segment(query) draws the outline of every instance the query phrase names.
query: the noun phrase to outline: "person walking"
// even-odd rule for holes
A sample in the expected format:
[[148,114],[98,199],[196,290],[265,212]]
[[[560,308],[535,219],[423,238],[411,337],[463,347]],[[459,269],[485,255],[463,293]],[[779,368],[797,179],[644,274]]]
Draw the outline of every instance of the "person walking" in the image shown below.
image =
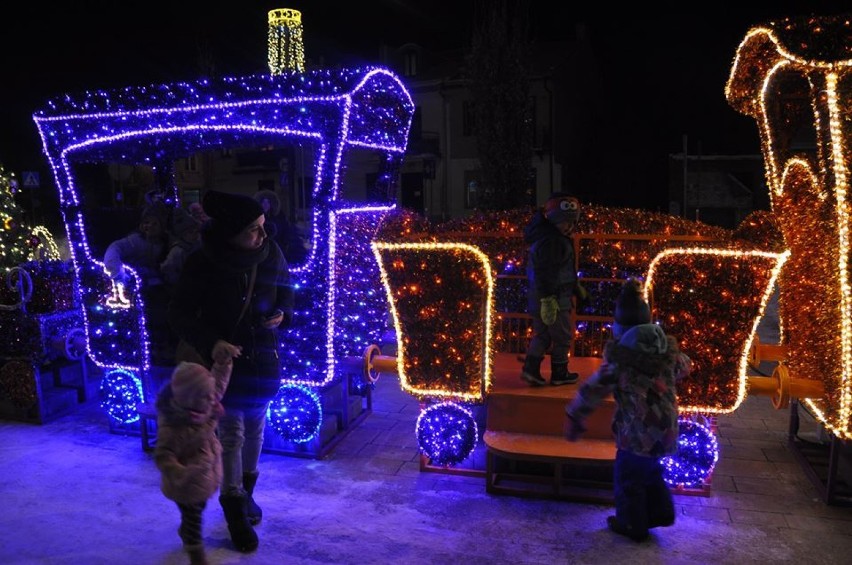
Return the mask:
[[207,565],[202,535],[202,515],[209,499],[219,488],[222,475],[221,445],[216,432],[218,420],[225,412],[220,402],[230,378],[234,357],[240,354],[239,348],[220,341],[213,349],[214,364],[211,371],[196,363],[182,362],[176,366],[169,381],[160,390],[157,397],[157,440],[154,455],[155,464],[161,473],[161,490],[166,497],[177,504],[181,518],[178,533],[192,565]]
[[223,474],[219,500],[224,512],[232,542],[240,552],[252,552],[258,547],[258,537],[254,527],[262,520],[262,512],[254,499],[268,405],[280,388],[279,335],[276,330],[288,326],[292,320],[294,296],[287,262],[278,245],[265,235],[263,211],[259,203],[249,196],[210,190],[203,197],[203,208],[211,219],[202,227],[201,248],[189,255],[182,269],[170,308],[171,323],[182,343],[188,344],[205,362],[209,362],[215,344],[222,342],[241,348],[242,354],[235,361],[229,385],[222,400],[225,410],[218,427],[223,456]]

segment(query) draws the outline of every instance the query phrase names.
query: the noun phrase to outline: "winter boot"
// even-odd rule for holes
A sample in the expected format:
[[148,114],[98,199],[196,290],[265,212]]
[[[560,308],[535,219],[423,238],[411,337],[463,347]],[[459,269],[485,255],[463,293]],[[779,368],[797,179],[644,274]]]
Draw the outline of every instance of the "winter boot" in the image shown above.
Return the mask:
[[224,495],[219,497],[219,501],[224,511],[225,516],[232,542],[237,550],[244,553],[249,553],[255,551],[258,546],[258,537],[248,519],[247,513],[248,507],[248,498],[244,495]]
[[209,565],[209,561],[207,560],[205,551],[203,547],[194,547],[191,549],[187,549],[187,552],[190,559],[190,565]]
[[577,382],[580,374],[568,371],[568,364],[567,363],[551,363],[551,385],[558,386],[558,385],[573,384]]
[[543,358],[529,355],[527,355],[525,359],[521,374],[521,379],[534,386],[539,386],[547,384],[547,383],[541,375],[540,372],[540,366]]
[[262,510],[255,502],[252,495],[259,475],[258,471],[248,472],[243,474],[243,487],[247,494],[247,514],[249,523],[253,526],[260,524],[262,517]]

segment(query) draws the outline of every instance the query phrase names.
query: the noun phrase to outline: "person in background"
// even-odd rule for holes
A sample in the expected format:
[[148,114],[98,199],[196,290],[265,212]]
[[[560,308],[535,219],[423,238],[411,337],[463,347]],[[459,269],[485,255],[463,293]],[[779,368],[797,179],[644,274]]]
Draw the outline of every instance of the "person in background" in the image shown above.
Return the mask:
[[184,362],[177,365],[172,374],[170,381],[164,384],[157,395],[157,439],[154,454],[155,463],[161,474],[161,492],[178,505],[181,518],[178,533],[192,565],[207,565],[202,535],[202,515],[209,499],[218,490],[222,475],[221,445],[216,432],[218,419],[225,413],[220,401],[229,381],[233,364],[232,358],[240,355],[240,348],[218,341],[212,352],[214,362],[210,371],[202,365]]
[[203,225],[209,218],[205,212],[200,202],[193,202],[188,205],[187,210],[190,215],[191,216],[198,221],[200,225]]
[[651,528],[674,525],[675,514],[671,493],[664,479],[661,458],[677,453],[678,432],[678,409],[676,397],[676,383],[691,371],[691,359],[679,350],[676,340],[651,321],[650,308],[642,297],[640,283],[632,278],[624,284],[616,302],[612,331],[613,339],[607,342],[604,351],[603,363],[595,373],[581,385],[578,394],[566,409],[566,438],[574,442],[585,430],[584,422],[606,396],[614,395],[616,407],[612,425],[617,449],[614,472],[615,515],[607,517],[607,525],[614,532],[637,541],[646,539]]
[[179,208],[174,210],[171,226],[171,243],[166,257],[160,266],[160,270],[167,285],[172,288],[176,285],[182,268],[187,256],[200,246],[200,233],[201,223],[188,212]]
[[223,473],[219,501],[223,509],[233,545],[241,552],[255,551],[259,542],[254,526],[260,523],[263,515],[253,496],[259,474],[258,465],[262,449],[267,408],[280,387],[279,336],[277,329],[287,327],[292,319],[294,299],[287,262],[277,244],[267,236],[264,229],[265,219],[261,205],[251,197],[211,190],[203,197],[203,206],[210,219],[202,228],[201,248],[189,255],[181,272],[169,310],[171,324],[178,336],[194,348],[205,360],[209,360],[217,344],[223,343],[242,348],[242,355],[235,359],[230,382],[222,400],[225,410],[218,427],[223,455]]
[[540,366],[548,349],[551,349],[551,385],[562,385],[576,383],[580,375],[568,371],[568,358],[573,332],[571,317],[573,305],[572,299],[576,294],[581,298],[587,295],[577,279],[574,244],[571,236],[576,227],[579,217],[579,202],[575,197],[561,193],[553,193],[541,209],[536,211],[524,230],[525,242],[530,246],[527,259],[528,297],[528,312],[532,317],[533,335],[528,347],[520,378],[535,387],[547,384],[540,371]]
[[289,221],[281,211],[280,199],[274,191],[265,189],[257,192],[254,197],[262,206],[266,220],[265,226],[268,236],[276,241],[283,252],[289,264],[301,264],[307,256],[307,250],[298,228]]
[[152,359],[154,363],[171,364],[170,360],[173,350],[167,316],[169,293],[160,267],[167,254],[170,208],[161,201],[155,201],[143,210],[138,228],[126,236],[113,242],[107,247],[104,258],[105,269],[114,282],[127,285],[131,276],[124,267],[129,266],[138,274],[141,281],[140,291],[144,305]]

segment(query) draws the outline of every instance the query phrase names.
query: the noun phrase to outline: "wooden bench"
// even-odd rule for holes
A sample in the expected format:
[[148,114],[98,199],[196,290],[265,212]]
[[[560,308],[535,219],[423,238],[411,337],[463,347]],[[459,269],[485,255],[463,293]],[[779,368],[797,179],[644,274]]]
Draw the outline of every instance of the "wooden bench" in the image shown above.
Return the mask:
[[[582,439],[572,443],[562,436],[552,435],[519,433],[489,430],[484,433],[484,442],[487,446],[486,465],[486,491],[495,494],[506,494],[608,503],[613,503],[612,478],[612,468],[616,452],[614,439]],[[549,469],[549,473],[542,470]]]

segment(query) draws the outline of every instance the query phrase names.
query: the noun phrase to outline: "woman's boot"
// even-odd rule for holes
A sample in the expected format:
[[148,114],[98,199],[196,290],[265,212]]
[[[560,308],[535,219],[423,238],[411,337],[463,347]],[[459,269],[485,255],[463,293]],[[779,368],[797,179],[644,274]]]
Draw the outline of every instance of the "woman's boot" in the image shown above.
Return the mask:
[[253,526],[260,524],[262,517],[262,510],[255,502],[252,495],[259,475],[258,471],[248,472],[243,474],[243,487],[247,494],[247,515],[249,523]]
[[252,552],[258,548],[258,537],[247,517],[248,498],[244,495],[224,495],[219,497],[219,501],[224,511],[225,516],[232,542],[237,550],[244,553]]

